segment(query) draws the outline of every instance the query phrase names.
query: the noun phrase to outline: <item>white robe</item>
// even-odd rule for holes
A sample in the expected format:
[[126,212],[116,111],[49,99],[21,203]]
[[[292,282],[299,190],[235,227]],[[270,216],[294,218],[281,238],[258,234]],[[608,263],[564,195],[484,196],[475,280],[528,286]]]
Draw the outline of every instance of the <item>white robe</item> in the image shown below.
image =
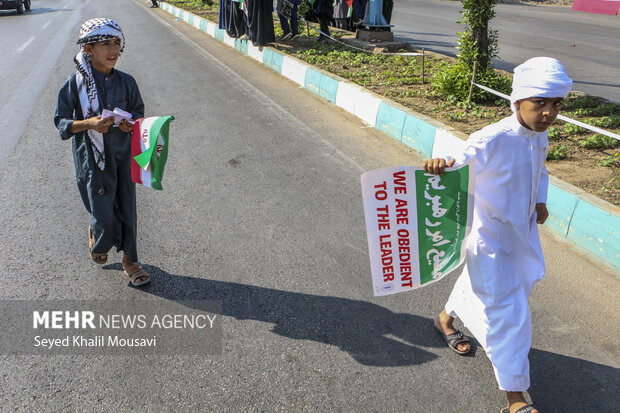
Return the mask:
[[457,164],[474,157],[476,166],[475,199],[472,231],[466,246],[467,255],[465,268],[455,285],[445,308],[452,317],[459,317],[483,347],[492,363],[500,389],[507,391],[526,391],[530,386],[528,354],[531,346],[532,329],[528,298],[534,286],[544,275],[545,265],[536,222],[535,203],[547,203],[548,174],[544,164],[548,150],[547,132],[538,133],[523,127],[513,115],[470,135],[465,153],[456,157]]

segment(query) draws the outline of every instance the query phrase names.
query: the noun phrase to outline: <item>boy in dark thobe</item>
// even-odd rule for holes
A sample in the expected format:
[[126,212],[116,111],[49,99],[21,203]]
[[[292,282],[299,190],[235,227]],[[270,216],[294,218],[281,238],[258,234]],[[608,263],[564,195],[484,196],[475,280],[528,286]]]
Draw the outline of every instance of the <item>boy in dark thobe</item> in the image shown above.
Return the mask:
[[124,271],[134,286],[144,285],[150,281],[149,275],[138,263],[136,240],[136,191],[130,173],[132,124],[124,119],[116,126],[113,117],[102,119],[100,115],[103,109],[113,110],[119,108],[132,114],[133,120],[144,116],[144,106],[136,81],[129,75],[113,68],[124,48],[124,37],[117,23],[110,19],[96,18],[87,21],[81,26],[78,44],[82,47],[74,59],[77,71],[69,77],[59,92],[54,121],[62,139],[73,138],[72,143],[78,189],[87,211],[93,216],[88,228],[90,257],[98,264],[105,264],[110,248],[115,247],[124,253],[122,261]]

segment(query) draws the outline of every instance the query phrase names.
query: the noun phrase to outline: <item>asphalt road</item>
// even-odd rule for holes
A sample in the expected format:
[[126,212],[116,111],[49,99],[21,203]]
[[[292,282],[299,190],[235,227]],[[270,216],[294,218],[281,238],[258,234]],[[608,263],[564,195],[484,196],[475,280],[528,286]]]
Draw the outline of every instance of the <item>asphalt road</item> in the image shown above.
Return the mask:
[[[491,22],[491,28],[499,31],[499,59],[495,60],[495,68],[511,71],[519,64],[532,57],[539,56],[548,56],[560,59],[575,82],[573,89],[601,97],[620,103],[620,51],[617,45],[620,34],[620,17],[571,11],[569,7],[542,6],[514,3],[495,5],[496,16]],[[419,48],[455,56],[458,39],[456,33],[463,30],[463,26],[457,23],[462,9],[460,1],[428,0],[399,0],[394,2],[392,21],[395,40],[408,42]]]
[[[472,357],[459,357],[449,350],[432,329],[432,320],[447,298],[455,276],[414,292],[375,299],[372,295],[359,180],[361,172],[385,166],[421,163],[411,151],[262,66],[141,1],[43,0],[35,2],[33,15],[15,16],[9,13],[0,16],[0,38],[15,37],[16,41],[0,43],[1,67],[2,158],[0,162],[0,299],[160,300],[209,299],[223,301],[223,353],[216,356],[0,356],[0,411],[275,411],[496,412],[505,404],[485,354],[479,348]],[[148,115],[174,114],[177,120],[171,127],[171,150],[163,192],[138,187],[140,259],[154,279],[146,289],[131,289],[120,269],[120,255],[112,252],[109,263],[100,268],[88,259],[86,230],[89,220],[76,190],[70,143],[60,140],[51,120],[58,90],[72,71],[79,23],[94,16],[113,16],[124,29],[128,46],[117,67],[134,75],[141,88]],[[613,411],[619,405],[618,284],[615,274],[543,231],[548,273],[531,298],[534,326],[531,395],[543,412]],[[25,105],[13,110],[8,104],[17,101]]]

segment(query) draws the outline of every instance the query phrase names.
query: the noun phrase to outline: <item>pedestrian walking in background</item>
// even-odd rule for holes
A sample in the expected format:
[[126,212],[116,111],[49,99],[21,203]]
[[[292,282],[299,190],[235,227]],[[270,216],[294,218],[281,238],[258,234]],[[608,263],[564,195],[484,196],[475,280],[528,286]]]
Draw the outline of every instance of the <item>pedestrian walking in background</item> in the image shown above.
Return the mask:
[[277,4],[276,9],[283,32],[283,37],[279,40],[294,40],[298,35],[298,7],[302,0],[277,0]]
[[318,39],[319,42],[328,41],[330,34],[329,27],[329,23],[332,18],[333,14],[333,5],[332,0],[315,0],[313,7],[316,15],[319,21],[320,27],[321,32]]
[[137,243],[136,189],[131,177],[131,141],[132,123],[124,119],[115,127],[113,117],[102,119],[101,114],[103,109],[113,110],[119,108],[131,114],[134,120],[144,116],[144,105],[137,85],[133,77],[114,68],[124,49],[125,41],[121,28],[115,21],[103,18],[93,18],[82,24],[78,41],[80,49],[74,59],[77,71],[70,76],[59,91],[54,121],[63,141],[72,138],[72,144],[78,190],[86,209],[91,215],[91,221],[88,227],[89,255],[96,264],[107,263],[109,249],[115,246],[118,251],[123,251],[122,265],[133,286],[143,285],[151,281],[148,273],[138,264]]
[[424,170],[434,174],[442,174],[444,169],[471,159],[475,162],[476,177],[475,186],[474,216],[471,233],[466,245],[466,264],[442,312],[435,320],[435,326],[453,350],[460,354],[467,354],[471,349],[471,341],[453,326],[454,317],[459,317],[483,347],[493,366],[499,388],[507,393],[508,406],[502,412],[518,413],[539,412],[533,406],[528,404],[523,394],[530,386],[529,362],[528,357],[532,340],[532,323],[528,299],[536,283],[544,276],[545,266],[537,224],[543,224],[548,216],[546,204],[549,177],[544,164],[549,149],[547,130],[559,113],[563,99],[571,91],[572,83],[560,61],[546,57],[531,58],[515,69],[510,100],[514,114],[469,136],[465,152],[452,159],[435,158],[425,161]]
[[151,8],[155,8],[159,7],[157,1],[158,0],[150,0],[152,1],[152,5]]

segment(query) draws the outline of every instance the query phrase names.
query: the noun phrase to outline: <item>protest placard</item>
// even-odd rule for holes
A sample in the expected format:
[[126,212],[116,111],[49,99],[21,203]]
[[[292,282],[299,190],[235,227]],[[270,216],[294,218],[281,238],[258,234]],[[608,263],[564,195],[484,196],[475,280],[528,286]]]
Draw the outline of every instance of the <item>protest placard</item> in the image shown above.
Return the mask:
[[465,257],[465,240],[470,231],[473,211],[474,163],[466,163],[457,168],[447,168],[445,175],[434,175],[424,172],[423,168],[407,166],[385,168],[364,173],[361,178],[374,296],[382,296],[418,288],[437,281],[461,265]]

